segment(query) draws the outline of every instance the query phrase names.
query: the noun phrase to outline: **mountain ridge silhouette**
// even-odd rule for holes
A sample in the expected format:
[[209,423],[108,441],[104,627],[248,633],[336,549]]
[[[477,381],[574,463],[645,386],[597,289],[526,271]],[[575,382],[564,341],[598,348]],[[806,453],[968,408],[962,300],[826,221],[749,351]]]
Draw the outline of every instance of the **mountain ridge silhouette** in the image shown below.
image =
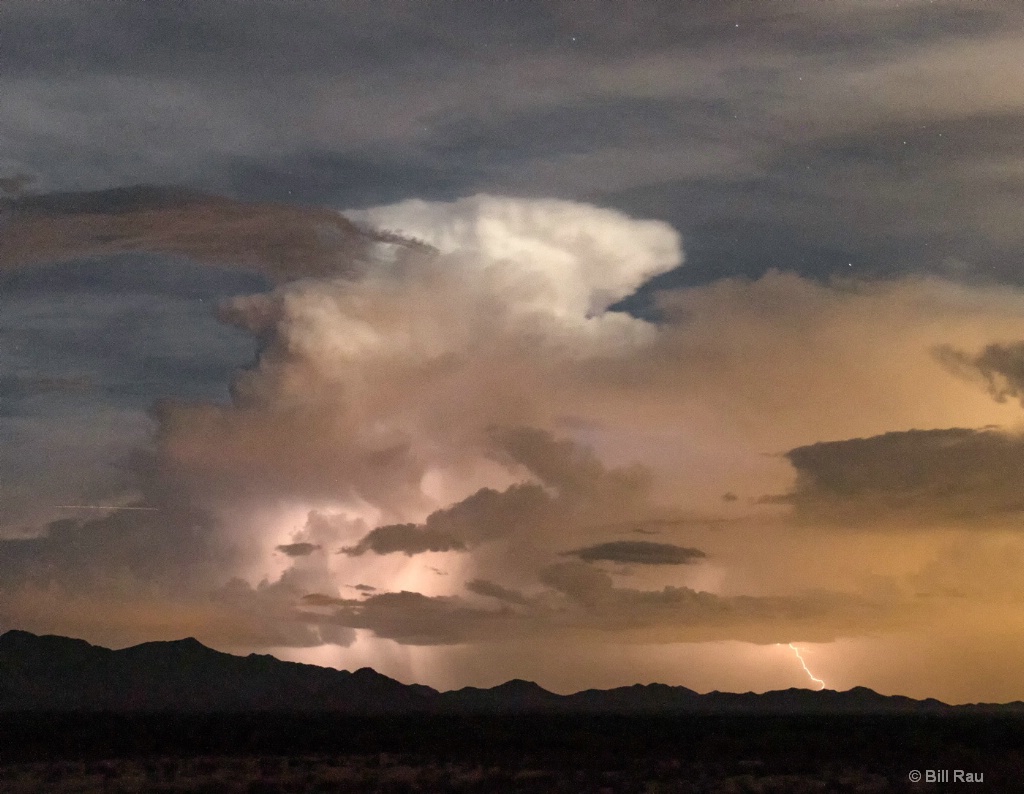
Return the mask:
[[762,693],[698,692],[685,687],[660,684],[637,684],[605,690],[589,689],[566,695],[551,692],[533,682],[515,679],[491,688],[468,687],[444,692],[419,684],[404,684],[366,667],[349,671],[285,661],[264,654],[234,655],[211,649],[194,638],[148,642],[118,650],[107,649],[78,639],[13,630],[0,635],[0,712],[33,711],[76,712],[329,712],[359,714],[447,713],[456,714],[663,714],[708,713],[790,714],[1024,713],[1024,703],[948,705],[937,700],[883,695],[861,686],[845,691],[790,688]]

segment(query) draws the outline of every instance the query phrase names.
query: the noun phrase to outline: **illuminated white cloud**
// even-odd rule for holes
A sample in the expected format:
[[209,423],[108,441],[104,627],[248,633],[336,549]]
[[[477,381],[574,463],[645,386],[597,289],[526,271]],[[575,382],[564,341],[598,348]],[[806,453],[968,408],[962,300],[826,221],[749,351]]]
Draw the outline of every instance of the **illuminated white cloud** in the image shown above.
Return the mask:
[[[927,279],[828,285],[781,273],[676,290],[660,296],[664,320],[656,324],[606,309],[646,279],[681,262],[678,234],[665,225],[569,202],[479,196],[450,203],[411,202],[363,212],[358,219],[417,237],[435,248],[384,248],[358,275],[301,279],[223,305],[221,316],[265,340],[257,363],[237,375],[229,404],[172,403],[157,407],[157,453],[145,493],[154,503],[179,503],[214,516],[193,554],[217,555],[190,583],[190,602],[159,619],[228,645],[309,647],[328,642],[361,660],[394,658],[396,643],[481,645],[513,637],[538,651],[562,630],[597,646],[739,639],[758,643],[821,642],[933,619],[947,608],[941,598],[917,601],[912,584],[929,562],[927,544],[898,550],[882,535],[854,539],[794,526],[787,504],[756,504],[759,496],[792,492],[795,470],[783,453],[803,445],[904,429],[1012,423],[1020,407],[994,401],[979,384],[951,374],[933,351],[952,342],[970,351],[1014,336],[1024,315],[1024,295]],[[92,531],[113,546],[118,532],[171,545],[181,529],[166,524],[170,511],[137,521],[101,522]],[[54,595],[30,597],[26,589],[7,602],[40,625],[57,626]],[[63,534],[28,550],[57,560]],[[425,676],[445,653],[413,654]],[[192,608],[212,598],[211,612]]]
[[352,219],[419,239],[445,253],[460,255],[448,266],[485,272],[493,288],[498,289],[522,310],[548,311],[570,322],[602,313],[609,306],[633,293],[642,283],[683,263],[680,235],[665,222],[633,219],[618,211],[574,202],[551,199],[519,199],[501,196],[479,195],[447,203],[410,200],[387,206],[345,213]]

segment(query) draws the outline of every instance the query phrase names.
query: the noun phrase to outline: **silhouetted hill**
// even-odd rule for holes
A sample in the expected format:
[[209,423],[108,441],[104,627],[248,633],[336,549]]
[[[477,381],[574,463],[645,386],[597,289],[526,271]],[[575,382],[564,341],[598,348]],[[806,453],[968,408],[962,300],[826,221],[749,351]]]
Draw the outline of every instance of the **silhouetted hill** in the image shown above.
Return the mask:
[[489,689],[469,687],[439,694],[438,700],[446,711],[499,713],[518,712],[544,712],[564,710],[565,698],[549,691],[532,682],[516,679]]
[[367,668],[352,672],[282,661],[270,656],[253,654],[242,657],[215,651],[190,638],[171,642],[151,642],[117,651],[97,647],[81,640],[11,631],[0,637],[0,710],[179,711],[319,710],[365,712],[429,710],[438,693],[427,687],[402,684]]
[[845,692],[792,689],[761,694],[714,692],[702,695],[686,688],[655,684],[585,691],[562,697],[528,681],[514,680],[490,689],[470,687],[443,693],[422,685],[406,685],[365,668],[352,672],[282,661],[267,655],[238,656],[216,651],[191,638],[170,642],[151,642],[116,651],[92,645],[82,640],[10,631],[0,637],[0,711],[227,712],[248,711],[337,712],[359,714],[438,713],[465,714],[813,714],[1024,713],[1024,704],[949,706],[938,701],[885,696],[860,686]]

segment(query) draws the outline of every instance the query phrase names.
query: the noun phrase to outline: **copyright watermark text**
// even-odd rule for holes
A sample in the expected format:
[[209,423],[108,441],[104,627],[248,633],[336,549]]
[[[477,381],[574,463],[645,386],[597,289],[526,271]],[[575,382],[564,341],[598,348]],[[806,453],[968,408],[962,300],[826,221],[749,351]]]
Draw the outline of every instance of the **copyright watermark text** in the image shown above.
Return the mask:
[[943,782],[980,783],[984,782],[984,773],[980,772],[957,769],[928,769],[924,770],[912,770],[907,774],[911,783],[924,782]]

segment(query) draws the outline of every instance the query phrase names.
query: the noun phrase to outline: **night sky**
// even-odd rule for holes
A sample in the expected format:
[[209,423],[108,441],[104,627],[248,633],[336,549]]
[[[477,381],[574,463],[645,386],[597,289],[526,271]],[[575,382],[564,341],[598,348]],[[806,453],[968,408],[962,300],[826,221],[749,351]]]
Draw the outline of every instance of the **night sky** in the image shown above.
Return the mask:
[[703,691],[868,686],[880,692],[956,702],[1024,700],[1024,101],[1024,10],[1017,2],[443,2],[9,2],[0,5],[0,628],[69,635],[112,647],[190,636],[218,649],[378,672],[444,689],[526,678],[559,692],[658,681]]

